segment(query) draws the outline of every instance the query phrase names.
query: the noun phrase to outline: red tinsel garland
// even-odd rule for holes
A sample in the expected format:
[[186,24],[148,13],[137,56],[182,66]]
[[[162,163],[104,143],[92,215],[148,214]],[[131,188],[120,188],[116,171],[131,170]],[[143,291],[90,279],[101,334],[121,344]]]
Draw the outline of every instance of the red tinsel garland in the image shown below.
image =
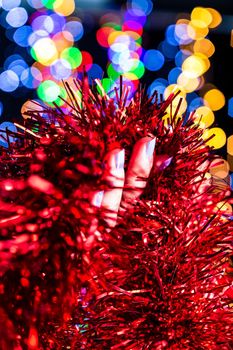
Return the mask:
[[[231,202],[228,185],[221,186],[205,176],[214,157],[202,137],[202,129],[193,123],[192,115],[186,123],[178,116],[178,108],[169,117],[168,125],[164,123],[167,108],[178,94],[172,94],[167,101],[160,101],[156,93],[150,99],[140,89],[133,99],[127,102],[128,89],[124,87],[111,98],[98,92],[95,86],[90,89],[84,77],[84,81],[75,81],[74,85],[82,94],[81,104],[77,99],[75,89],[66,84],[68,94],[67,107],[71,110],[66,114],[59,106],[55,109],[45,108],[42,112],[28,111],[28,117],[17,136],[17,144],[11,144],[8,150],[1,150],[0,177],[1,206],[0,210],[1,258],[0,264],[2,305],[0,309],[1,333],[0,347],[4,350],[37,349],[83,349],[87,350],[199,349],[231,349],[233,345],[232,325],[233,317],[231,306],[233,292],[231,263],[233,234],[233,223],[219,207],[219,202]],[[104,219],[104,210],[91,205],[91,196],[95,191],[106,190],[107,184],[103,181],[104,157],[108,151],[116,148],[125,149],[127,169],[134,144],[147,134],[156,136],[154,163],[147,185],[140,198],[119,218],[116,226],[110,230]],[[93,219],[97,223],[95,239],[87,244]],[[42,117],[46,112],[48,119]]]

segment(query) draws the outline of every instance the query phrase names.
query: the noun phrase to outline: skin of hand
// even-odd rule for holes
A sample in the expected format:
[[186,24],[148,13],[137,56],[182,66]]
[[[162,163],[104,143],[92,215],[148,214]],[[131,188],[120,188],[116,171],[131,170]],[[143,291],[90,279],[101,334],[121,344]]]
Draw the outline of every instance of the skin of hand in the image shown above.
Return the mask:
[[141,194],[146,185],[150,173],[153,165],[154,153],[156,142],[156,138],[154,137],[147,136],[137,141],[133,149],[131,157],[129,161],[128,169],[125,171],[124,162],[125,164],[125,153],[124,149],[115,149],[107,153],[104,161],[105,163],[105,169],[103,177],[103,180],[107,185],[105,190],[95,193],[92,200],[92,205],[103,208],[104,218],[109,228],[116,226],[118,215],[123,215],[126,210],[132,207],[134,202]]

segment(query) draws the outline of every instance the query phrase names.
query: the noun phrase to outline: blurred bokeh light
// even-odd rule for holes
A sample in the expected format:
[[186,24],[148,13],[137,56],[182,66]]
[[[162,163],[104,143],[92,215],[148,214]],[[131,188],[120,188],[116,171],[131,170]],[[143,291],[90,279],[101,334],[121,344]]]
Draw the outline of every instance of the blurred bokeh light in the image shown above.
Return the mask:
[[[3,97],[10,93],[16,98],[29,96],[35,100],[39,97],[41,101],[52,108],[63,106],[66,93],[63,84],[63,79],[72,84],[72,78],[79,77],[86,72],[91,83],[95,80],[100,94],[111,93],[115,89],[119,89],[120,75],[129,88],[128,99],[132,96],[141,82],[146,83],[149,96],[157,90],[159,99],[165,99],[176,88],[182,92],[173,102],[172,109],[176,108],[182,99],[179,114],[187,118],[189,113],[194,112],[194,121],[205,129],[205,138],[215,135],[208,143],[214,148],[220,149],[227,144],[228,155],[231,155],[231,135],[223,131],[220,124],[224,125],[224,118],[233,117],[233,101],[232,94],[225,97],[220,75],[221,69],[213,63],[216,59],[216,43],[218,29],[224,21],[219,11],[214,8],[194,5],[193,8],[179,13],[171,12],[178,4],[167,1],[161,3],[150,0],[111,1],[107,0],[0,0],[1,13],[0,17],[1,31],[5,33],[4,44],[8,44],[2,56],[2,67],[0,71],[0,87]],[[159,22],[162,26],[164,18],[171,18],[163,15],[160,6],[166,8],[166,14],[172,14],[171,21],[159,31],[156,27]],[[2,116],[8,109],[1,95],[0,113]],[[214,78],[220,83],[220,87],[210,84]],[[185,1],[181,7],[186,7]],[[152,20],[156,16],[157,21]],[[213,127],[215,121],[217,126]]]

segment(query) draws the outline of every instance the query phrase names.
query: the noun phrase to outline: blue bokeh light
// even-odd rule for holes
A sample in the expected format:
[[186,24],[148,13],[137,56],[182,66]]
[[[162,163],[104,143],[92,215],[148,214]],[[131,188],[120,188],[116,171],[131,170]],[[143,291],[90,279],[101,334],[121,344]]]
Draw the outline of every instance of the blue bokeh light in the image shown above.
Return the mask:
[[[233,172],[230,176],[230,186],[233,191]],[[232,218],[233,218],[233,217],[232,216]]]
[[11,92],[17,89],[19,85],[19,79],[16,73],[11,70],[6,70],[0,74],[0,87],[3,91],[7,92]]
[[28,67],[27,63],[23,60],[21,59],[17,59],[19,60],[16,60],[9,64],[8,69],[14,72],[20,77],[20,76],[24,70],[28,68]]
[[27,47],[29,46],[28,41],[29,36],[32,34],[32,28],[30,26],[24,25],[26,26],[22,26],[18,28],[17,28],[13,36],[13,38],[16,43],[17,44],[22,47]]
[[185,59],[191,55],[190,51],[186,50],[181,50],[177,52],[175,56],[175,62],[176,66],[181,67]]
[[15,28],[10,27],[8,26],[6,31],[5,32],[6,38],[13,42],[14,42],[14,38],[13,38],[14,36]]
[[3,111],[3,104],[0,100],[0,117],[2,115]]
[[120,63],[121,62],[127,60],[131,57],[130,52],[129,50],[125,50],[124,52],[118,52],[120,53],[115,52],[110,49],[109,48],[108,53],[109,57],[113,64],[119,65]]
[[28,38],[28,42],[29,46],[33,47],[32,46],[40,39],[43,38],[48,37],[48,33],[44,30],[38,30],[36,31],[31,33],[29,37]]
[[200,97],[199,96],[196,92],[191,92],[193,93],[188,93],[186,96],[186,98],[188,105],[195,99]]
[[8,11],[16,7],[19,7],[21,3],[21,0],[1,0],[0,4],[1,6],[4,10]]
[[15,7],[9,11],[6,17],[6,20],[9,25],[15,28],[23,26],[26,23],[28,19],[28,14],[25,8],[21,7]]
[[160,99],[160,95],[163,95],[165,90],[168,85],[168,81],[165,79],[159,78],[155,80],[154,80],[150,86],[149,86],[147,91],[149,96],[151,97],[154,92],[157,91],[158,95],[159,100]]
[[62,32],[66,22],[65,16],[64,18],[63,16],[56,13],[54,13],[50,15],[50,17],[52,20],[54,25],[53,32],[54,33]]
[[18,54],[15,54],[8,56],[5,61],[4,64],[4,70],[7,70],[10,65],[14,62],[18,60],[23,60],[22,56]]
[[52,33],[54,29],[54,22],[51,16],[45,15],[42,15],[38,16],[32,21],[31,26],[33,31],[39,30],[43,30],[47,32],[48,33]]
[[233,117],[233,97],[229,99],[228,102],[228,115],[231,117]]
[[165,37],[166,35],[166,40],[170,45],[177,46],[179,45],[179,40],[178,42],[177,38],[175,34],[175,31],[176,25],[169,25],[166,30]]
[[177,67],[176,67],[172,69],[171,69],[168,75],[168,80],[169,84],[176,84],[177,82],[177,80],[179,76],[182,72],[182,69]]
[[189,103],[188,110],[190,112],[197,109],[199,107],[204,105],[204,101],[201,97],[197,97],[195,98]]
[[188,32],[188,24],[182,23],[178,23],[180,24],[176,24],[175,29],[175,37],[179,44],[180,45],[186,45],[192,42],[193,40],[193,38],[191,38]]
[[78,21],[71,20],[66,23],[63,29],[64,30],[69,32],[73,35],[74,41],[78,41],[79,40],[83,37],[84,31],[82,23]]
[[29,89],[33,89],[38,87],[41,82],[43,78],[41,72],[35,67],[31,67],[26,69],[21,73],[20,79],[23,85]]
[[135,10],[129,9],[125,12],[124,17],[124,21],[134,21],[141,24],[143,27],[145,23],[147,18],[145,14],[145,13],[140,10],[134,9]]
[[88,76],[91,83],[93,79],[102,79],[104,74],[103,71],[103,69],[97,64],[93,64],[91,68],[88,72]]
[[[17,132],[17,128],[16,127],[13,123],[9,122],[4,122],[0,124],[0,130],[3,130],[1,131],[0,132],[0,145],[6,148],[9,146],[7,140],[6,142],[7,136],[6,132],[3,131],[5,130],[11,131],[16,133]],[[16,138],[14,136],[10,135],[8,135],[8,139],[10,143],[16,141]]]
[[178,51],[178,47],[170,44],[165,39],[159,46],[159,47],[166,58],[172,60],[170,59],[174,59]]
[[151,0],[131,0],[130,4],[133,11],[138,10],[142,12],[144,14],[148,16],[151,12],[153,8],[153,4]]
[[58,80],[67,79],[71,74],[72,69],[70,64],[67,60],[63,59],[58,59],[51,65],[50,70],[50,71],[53,77]]
[[41,0],[27,0],[28,4],[33,8],[38,9],[45,7],[44,6]]
[[147,69],[151,71],[156,71],[162,68],[163,65],[165,60],[163,55],[160,51],[156,50],[149,50],[145,52],[143,59],[144,64]]

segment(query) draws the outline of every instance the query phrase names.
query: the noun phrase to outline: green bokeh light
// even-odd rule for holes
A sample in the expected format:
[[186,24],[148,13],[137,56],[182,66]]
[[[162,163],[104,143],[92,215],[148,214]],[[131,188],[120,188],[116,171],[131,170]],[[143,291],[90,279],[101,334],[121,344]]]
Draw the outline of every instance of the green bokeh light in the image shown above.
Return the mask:
[[123,72],[118,72],[114,69],[112,64],[109,64],[107,69],[107,73],[110,78],[114,80],[116,80],[122,73]]
[[[111,89],[114,83],[112,80],[113,79],[105,78],[101,80],[101,85],[102,85],[105,92],[108,93]],[[100,87],[97,84],[97,89],[100,95],[103,96],[103,93]]]
[[36,62],[37,60],[37,58],[36,53],[34,48],[33,47],[30,49],[30,53],[32,57]]
[[40,84],[37,90],[37,93],[40,99],[45,102],[50,103],[56,101],[61,93],[61,89],[59,85],[57,85],[54,81],[50,80],[46,80]]
[[139,36],[136,40],[135,38],[135,42],[138,44],[137,51],[139,49],[142,43],[142,36]]
[[[59,95],[56,100],[52,101],[55,103],[57,103],[55,104],[59,107],[63,106],[66,102],[61,99],[60,97],[62,97],[65,101],[67,98],[67,94],[65,88],[61,87],[60,86],[60,91]],[[50,107],[54,107],[54,104],[53,103],[47,103],[52,106]]]
[[44,6],[45,7],[49,9],[53,9],[54,8],[54,4],[55,4],[57,0],[41,0],[41,1]]
[[135,60],[135,62],[129,72],[130,72],[136,75],[139,80],[142,76],[143,76],[145,72],[145,68],[143,63],[141,61],[137,60]]
[[122,26],[114,22],[107,22],[103,24],[102,27],[108,27],[112,28],[116,31],[120,31],[122,30]]
[[82,55],[79,49],[74,47],[70,47],[63,50],[60,56],[63,59],[67,60],[70,64],[72,68],[73,69],[79,67],[82,62]]

